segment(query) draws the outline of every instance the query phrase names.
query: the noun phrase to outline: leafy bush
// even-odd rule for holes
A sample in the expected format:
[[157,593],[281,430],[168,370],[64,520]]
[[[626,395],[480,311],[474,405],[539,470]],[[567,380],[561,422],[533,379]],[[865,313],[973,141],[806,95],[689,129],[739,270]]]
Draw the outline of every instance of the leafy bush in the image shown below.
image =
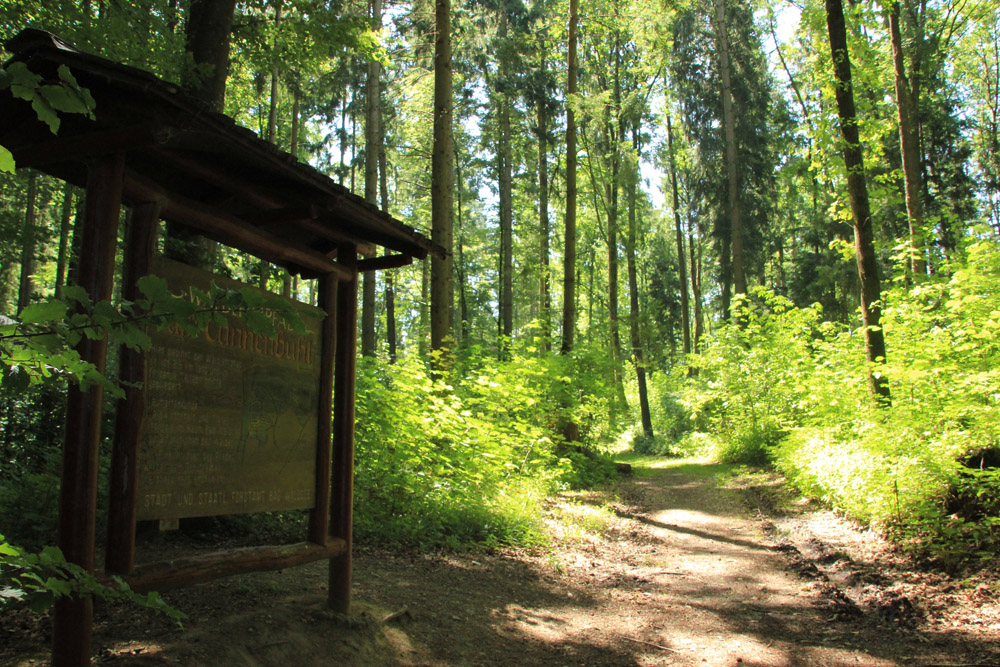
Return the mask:
[[363,358],[358,368],[355,480],[355,529],[360,539],[375,539],[424,547],[442,545],[454,547],[472,544],[524,544],[541,540],[539,520],[543,496],[560,484],[587,485],[606,478],[615,468],[605,456],[583,454],[580,443],[569,445],[562,440],[566,425],[576,420],[587,423],[590,408],[585,388],[573,380],[572,361],[553,355],[531,355],[500,363],[481,357],[464,359],[452,385],[433,379],[421,362],[410,356],[393,366]]
[[180,624],[185,615],[165,602],[156,591],[142,595],[135,593],[120,577],[113,577],[110,585],[106,585],[77,564],[67,562],[61,550],[51,545],[36,553],[26,552],[10,543],[0,534],[0,610],[10,605],[25,604],[38,614],[50,608],[56,599],[73,595],[94,596],[107,601],[131,603],[163,614]]
[[[879,408],[866,390],[863,340],[858,330],[823,321],[819,306],[795,308],[789,301],[758,289],[734,311],[734,322],[718,327],[692,362],[698,366],[698,377],[662,376],[655,390],[661,405],[683,406],[695,431],[681,436],[674,448],[696,448],[699,442],[715,440],[714,456],[728,462],[773,463],[797,486],[850,516],[888,532],[906,551],[949,567],[994,556],[1000,548],[1000,473],[995,466],[978,469],[965,465],[971,452],[996,451],[1000,444],[1000,251],[994,240],[972,243],[965,262],[951,266],[951,276],[940,274],[914,286],[899,285],[884,293],[883,325],[889,347],[887,364],[875,371],[887,374],[892,392],[892,406]],[[659,414],[677,420],[661,408]]]

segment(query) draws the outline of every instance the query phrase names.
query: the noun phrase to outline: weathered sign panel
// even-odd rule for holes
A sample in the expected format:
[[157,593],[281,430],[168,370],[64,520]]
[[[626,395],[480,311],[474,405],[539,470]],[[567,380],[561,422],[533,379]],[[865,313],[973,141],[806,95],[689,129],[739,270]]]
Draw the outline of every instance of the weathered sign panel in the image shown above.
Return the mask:
[[[297,303],[308,331],[303,336],[281,327],[274,337],[252,332],[236,317],[227,317],[227,326],[212,325],[196,336],[174,327],[152,334],[153,344],[147,355],[146,405],[138,458],[138,519],[167,519],[251,512],[312,508],[315,496],[317,412],[319,387],[320,319],[306,313],[319,310]],[[156,258],[153,273],[165,279],[173,294],[189,294],[191,286],[207,290],[212,282],[224,288],[247,288],[242,284],[163,258]]]

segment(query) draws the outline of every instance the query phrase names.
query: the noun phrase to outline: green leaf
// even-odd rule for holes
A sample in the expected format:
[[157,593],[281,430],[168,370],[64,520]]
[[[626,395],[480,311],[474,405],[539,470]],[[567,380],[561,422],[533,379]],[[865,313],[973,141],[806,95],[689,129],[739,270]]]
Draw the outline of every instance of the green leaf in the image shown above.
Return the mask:
[[44,97],[37,95],[32,98],[32,107],[36,114],[39,120],[45,123],[53,134],[57,134],[60,124],[60,120],[55,110]]
[[9,150],[2,146],[0,146],[0,172],[14,173],[16,165],[13,156]]
[[260,311],[252,310],[245,313],[244,319],[248,327],[254,332],[269,335],[274,335],[275,331],[272,319]]
[[67,311],[67,304],[61,300],[52,299],[48,301],[27,306],[20,314],[20,318],[23,323],[30,324],[49,322],[61,321],[65,319]]
[[5,366],[2,373],[2,379],[0,382],[4,387],[14,394],[26,391],[31,381],[31,377],[27,371],[22,367],[18,366],[9,367]]
[[91,300],[86,290],[82,287],[78,285],[68,285],[63,288],[63,296],[65,300],[77,303],[87,308],[91,306]]
[[150,274],[142,277],[137,281],[137,285],[141,293],[154,303],[169,295],[169,291],[165,280],[158,276]]
[[45,592],[40,592],[30,596],[29,607],[31,611],[37,614],[41,614],[45,612],[51,607],[54,602],[55,597],[51,593]]
[[75,88],[79,88],[79,85],[68,66],[64,64],[59,66],[57,72],[60,80]]
[[86,113],[89,111],[79,93],[71,88],[60,85],[43,86],[40,90],[40,94],[45,100],[54,110],[69,113]]

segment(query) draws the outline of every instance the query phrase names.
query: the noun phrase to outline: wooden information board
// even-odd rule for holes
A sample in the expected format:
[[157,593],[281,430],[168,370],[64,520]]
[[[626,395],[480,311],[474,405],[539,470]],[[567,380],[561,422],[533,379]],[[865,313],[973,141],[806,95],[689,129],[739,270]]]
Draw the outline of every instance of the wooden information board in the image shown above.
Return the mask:
[[[296,302],[308,331],[301,336],[281,326],[274,338],[250,331],[238,318],[229,317],[227,326],[212,325],[196,336],[174,327],[152,334],[153,344],[147,355],[147,397],[138,457],[138,519],[168,519],[252,512],[312,508],[315,504],[317,410],[319,399],[320,318],[318,309]],[[193,286],[207,291],[212,282],[231,290],[247,286],[158,256],[152,272],[165,279],[173,294],[188,294]]]

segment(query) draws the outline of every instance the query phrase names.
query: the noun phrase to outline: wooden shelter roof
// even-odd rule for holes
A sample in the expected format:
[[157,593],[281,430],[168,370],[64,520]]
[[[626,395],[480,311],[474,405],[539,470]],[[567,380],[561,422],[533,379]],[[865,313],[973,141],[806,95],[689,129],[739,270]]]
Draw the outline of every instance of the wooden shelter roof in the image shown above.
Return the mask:
[[306,277],[342,271],[332,258],[340,245],[354,244],[362,255],[373,256],[378,245],[398,255],[361,260],[358,270],[389,269],[432,254],[444,257],[444,249],[317,171],[240,126],[227,116],[210,111],[204,103],[151,73],[79,51],[47,32],[27,28],[4,44],[14,61],[24,61],[31,71],[56,81],[58,67],[65,64],[83,87],[88,89],[96,101],[95,121],[78,114],[61,114],[61,128],[56,136],[37,117],[29,103],[9,95],[0,96],[0,143],[12,151],[18,166],[33,167],[77,185],[86,184],[88,160],[119,151],[125,153],[124,203],[132,205],[156,201],[161,207],[161,218],[186,225],[209,237],[245,250]]

